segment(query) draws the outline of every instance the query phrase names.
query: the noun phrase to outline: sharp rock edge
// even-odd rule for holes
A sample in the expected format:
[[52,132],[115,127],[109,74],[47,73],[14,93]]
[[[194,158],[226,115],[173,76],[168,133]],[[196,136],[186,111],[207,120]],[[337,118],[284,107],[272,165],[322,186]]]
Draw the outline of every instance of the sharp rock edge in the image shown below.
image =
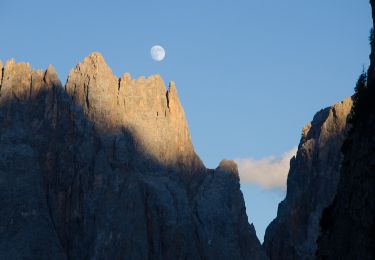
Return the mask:
[[340,174],[340,167],[342,160],[341,148],[348,131],[350,127],[347,123],[347,118],[351,110],[353,102],[351,98],[348,98],[332,106],[322,110],[315,115],[312,121],[303,128],[301,140],[297,152],[296,157],[291,160],[287,183],[287,191],[286,198],[279,204],[277,216],[267,228],[263,245],[270,259],[315,259],[315,253],[317,249],[316,241],[319,235],[320,228],[319,224],[323,210],[331,204],[336,192]]
[[70,72],[65,88],[62,88],[54,69],[50,67],[45,71],[30,71],[30,64],[8,61],[5,66],[1,90],[0,109],[0,214],[0,259],[29,259],[38,255],[39,259],[97,259],[266,259],[253,227],[247,220],[245,206],[239,183],[237,170],[234,163],[225,162],[216,170],[206,169],[194,150],[183,109],[179,101],[175,85],[171,83],[168,92],[160,76],[155,76],[133,80],[127,73],[118,80],[99,53],[94,53],[87,57]]

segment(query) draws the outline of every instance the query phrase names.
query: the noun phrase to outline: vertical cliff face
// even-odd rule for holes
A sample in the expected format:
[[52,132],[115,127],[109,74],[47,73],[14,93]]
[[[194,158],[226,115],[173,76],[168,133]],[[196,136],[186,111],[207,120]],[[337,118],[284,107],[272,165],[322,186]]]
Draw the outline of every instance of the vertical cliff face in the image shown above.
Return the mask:
[[[324,211],[323,217],[321,223],[322,233],[319,239],[317,257],[321,259],[375,259],[375,188],[375,118],[375,66],[375,47],[373,35],[371,45],[372,49],[370,57],[371,64],[368,71],[368,79],[367,86],[362,86],[356,94],[352,119],[353,127],[343,147],[344,156],[343,165],[341,171],[337,194],[332,205]],[[373,17],[375,19],[375,1],[371,1]]]
[[347,127],[346,120],[352,106],[352,98],[347,99],[328,108],[322,110],[315,115],[311,123],[307,125],[303,128],[301,140],[298,148],[297,155],[291,161],[287,184],[287,194],[285,199],[279,204],[277,216],[267,228],[263,245],[268,255],[271,259],[314,259],[316,248],[316,240],[319,234],[319,223],[323,209],[331,203],[335,194],[339,176],[340,165],[342,158],[341,147],[347,131]]
[[160,76],[133,80],[125,73],[119,80],[115,77],[100,54],[94,53],[71,71],[64,90],[52,66],[45,71],[30,71],[30,64],[10,62],[5,63],[0,89],[0,199],[2,203],[0,226],[0,259],[35,258],[46,259],[259,259],[266,258],[256,237],[254,227],[248,224],[236,166],[233,162],[223,161],[216,170],[206,169],[194,151],[184,114],[173,82],[167,91]]
[[[0,89],[0,167],[0,201],[2,205],[0,212],[1,216],[0,221],[0,259],[28,259],[35,255],[45,259],[56,257],[59,260],[64,253],[56,231],[53,221],[50,217],[50,213],[44,188],[44,177],[42,173],[42,166],[39,162],[40,153],[35,147],[37,142],[43,139],[42,134],[49,130],[44,128],[43,119],[49,115],[45,105],[51,99],[47,92],[55,85],[55,76],[52,66],[47,72],[35,71],[30,72],[30,66],[26,63],[15,64],[13,60],[6,62],[4,69]],[[40,145],[46,144],[43,140]]]
[[74,69],[69,74],[66,86],[67,95],[71,96],[77,106],[83,108],[83,112],[88,119],[94,123],[97,130],[104,133],[120,133],[125,130],[130,132],[137,141],[137,149],[144,154],[164,165],[186,167],[187,170],[198,167],[203,168],[203,164],[195,153],[192,144],[183,109],[179,101],[175,85],[172,81],[167,92],[163,81],[159,75],[155,75],[148,78],[141,77],[136,80],[132,80],[129,74],[124,74],[119,80],[115,77],[102,56],[98,53],[93,53]]

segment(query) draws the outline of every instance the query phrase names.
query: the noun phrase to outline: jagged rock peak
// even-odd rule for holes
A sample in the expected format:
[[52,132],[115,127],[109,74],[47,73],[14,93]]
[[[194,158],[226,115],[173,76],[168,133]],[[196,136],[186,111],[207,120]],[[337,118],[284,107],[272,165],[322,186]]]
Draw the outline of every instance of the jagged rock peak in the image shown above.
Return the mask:
[[99,52],[97,51],[95,51],[93,52],[86,57],[85,60],[89,60],[97,62],[99,61],[100,62],[105,62],[104,59],[103,55]]
[[7,101],[13,101],[14,96],[18,101],[23,102],[38,95],[40,91],[44,91],[53,87],[61,87],[61,83],[53,66],[49,65],[48,69],[44,71],[31,69],[30,64],[25,62],[16,63],[14,59],[8,60],[3,68],[0,61],[0,102],[3,103]]
[[168,92],[160,75],[154,75],[147,78],[143,77],[133,80],[129,74],[123,74],[120,79],[116,78],[100,53],[94,52],[87,57],[70,72],[65,89],[79,107],[82,107],[84,112],[90,120],[94,122],[97,129],[105,131],[111,130],[120,132],[125,128],[138,140],[137,149],[149,155],[163,164],[172,164],[188,165],[193,164],[203,166],[194,151],[184,112],[179,100],[175,84],[171,81]]
[[1,95],[0,102],[4,102],[4,101],[9,99],[15,97],[19,100],[24,100],[28,98],[30,90],[31,75],[30,72],[30,63],[15,63],[14,59],[12,59],[7,61],[3,70],[3,77],[1,89]]
[[235,176],[239,178],[238,167],[236,163],[232,160],[227,160],[225,159],[220,162],[218,168],[217,166],[216,171],[221,172],[228,172]]
[[45,83],[46,81],[48,85],[53,85],[61,87],[62,86],[61,82],[58,77],[58,75],[53,65],[49,65],[46,71],[45,72],[44,77]]
[[103,57],[99,53],[95,52],[87,57],[72,70],[70,71],[65,88],[69,96],[71,96],[76,105],[81,106],[86,115],[93,121],[98,124],[100,128],[109,129],[118,124],[113,114],[117,104],[118,81],[106,63]]
[[118,81],[100,54],[93,53],[71,71],[65,88],[60,88],[61,84],[52,66],[47,71],[37,70],[30,71],[30,66],[25,63],[8,62],[4,74],[0,105],[0,201],[4,202],[0,208],[0,259],[34,259],[36,252],[39,259],[101,259],[266,259],[256,235],[253,226],[249,225],[238,178],[233,178],[236,166],[230,162],[223,162],[217,171],[206,169],[194,151],[184,114],[174,83],[170,82],[168,92],[160,76],[131,80],[130,75],[124,75]]
[[82,67],[83,65],[89,67],[96,68],[102,65],[108,66],[102,54],[98,52],[93,52],[86,57],[84,59],[80,64],[78,64],[76,68],[78,67]]
[[267,228],[263,245],[268,255],[272,259],[315,259],[315,252],[317,248],[316,240],[319,234],[319,222],[323,209],[331,203],[336,193],[342,159],[341,148],[349,127],[347,125],[347,118],[350,112],[353,103],[351,98],[348,98],[343,101],[317,112],[312,121],[303,128],[301,138],[296,157],[292,159],[287,182],[287,194],[285,199],[279,204],[277,216]]
[[[170,83],[167,89],[160,75],[153,75],[147,78],[141,77],[132,81],[130,74],[125,74],[119,79],[115,76],[103,57],[100,53],[94,52],[88,56],[69,73],[64,91],[70,96],[76,108],[80,108],[89,121],[94,125],[95,129],[103,133],[110,132],[119,134],[125,130],[132,134],[137,143],[137,150],[148,155],[155,160],[165,165],[177,165],[189,167],[193,165],[199,168],[204,168],[203,164],[195,152],[192,143],[183,108],[179,100],[174,82]],[[15,98],[19,101],[23,102],[39,95],[40,91],[46,91],[52,87],[61,87],[61,83],[53,66],[50,65],[46,71],[38,70],[31,70],[30,63],[15,63],[14,59],[10,59],[4,66],[0,91],[0,103]]]

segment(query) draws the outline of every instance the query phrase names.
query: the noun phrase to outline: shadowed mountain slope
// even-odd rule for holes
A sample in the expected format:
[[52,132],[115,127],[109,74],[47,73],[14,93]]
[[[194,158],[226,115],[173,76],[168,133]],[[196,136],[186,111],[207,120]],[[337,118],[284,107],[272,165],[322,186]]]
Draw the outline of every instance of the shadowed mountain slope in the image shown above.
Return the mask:
[[298,149],[296,157],[292,158],[290,165],[290,170],[288,174],[286,198],[279,204],[277,216],[267,228],[263,246],[271,259],[314,259],[317,246],[316,243],[319,233],[319,223],[323,209],[331,203],[336,192],[339,175],[340,165],[342,160],[341,147],[347,132],[347,118],[352,106],[352,99],[348,98],[343,101],[320,111],[316,114],[311,122],[303,128],[301,140]]
[[133,80],[127,73],[117,80],[99,53],[93,53],[70,72],[65,89],[61,84],[52,66],[45,71],[30,70],[30,64],[8,61],[1,72],[0,101],[0,203],[0,259],[250,259],[266,259],[255,233],[254,227],[248,223],[236,165],[231,161],[223,160],[216,170],[206,169],[193,148],[183,109],[179,101],[176,88],[173,82],[166,89],[159,75]]
[[[352,114],[350,120],[353,126],[343,147],[344,158],[339,181],[337,194],[331,206],[324,211],[323,217],[321,223],[322,233],[318,241],[318,250],[317,255],[318,259],[375,259],[375,253],[375,144],[375,49],[374,34],[372,30],[371,39],[371,44],[370,65],[367,75],[367,82],[361,82],[361,77],[357,85]],[[375,1],[371,0],[372,12],[373,20],[375,21]],[[375,27],[374,21],[373,28]]]

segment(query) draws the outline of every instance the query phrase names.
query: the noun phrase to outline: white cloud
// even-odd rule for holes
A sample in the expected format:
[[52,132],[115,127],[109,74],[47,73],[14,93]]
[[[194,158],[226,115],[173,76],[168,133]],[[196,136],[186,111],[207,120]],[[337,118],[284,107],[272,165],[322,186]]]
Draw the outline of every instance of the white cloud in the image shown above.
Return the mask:
[[289,167],[290,159],[298,152],[296,147],[280,156],[272,156],[264,158],[257,160],[252,158],[238,159],[236,161],[238,165],[241,183],[248,183],[255,184],[267,189],[279,189],[286,190],[286,184]]

